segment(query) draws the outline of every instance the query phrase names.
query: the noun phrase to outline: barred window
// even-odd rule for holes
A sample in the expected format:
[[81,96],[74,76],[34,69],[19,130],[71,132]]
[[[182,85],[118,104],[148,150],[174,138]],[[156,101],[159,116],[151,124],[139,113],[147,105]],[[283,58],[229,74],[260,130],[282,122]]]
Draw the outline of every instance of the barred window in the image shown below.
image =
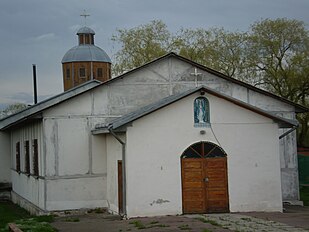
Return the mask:
[[38,156],[38,141],[37,139],[33,139],[33,145],[32,143],[33,149],[33,175],[38,176],[39,176],[39,171]]
[[17,142],[16,145],[16,165],[15,167],[17,172],[20,172],[20,142]]
[[30,156],[29,141],[27,141],[29,140],[25,141],[25,173],[30,174]]

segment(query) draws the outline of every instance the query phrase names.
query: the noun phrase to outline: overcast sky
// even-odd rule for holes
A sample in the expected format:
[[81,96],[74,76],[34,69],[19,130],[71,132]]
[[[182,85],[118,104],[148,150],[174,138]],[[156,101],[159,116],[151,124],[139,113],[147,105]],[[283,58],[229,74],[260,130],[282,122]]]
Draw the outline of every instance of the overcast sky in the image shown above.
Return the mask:
[[246,31],[250,25],[256,21],[267,18],[288,18],[301,20],[309,24],[309,0],[154,0],[47,0],[0,0],[0,105],[17,102],[32,103],[32,64],[37,64],[38,88],[38,95],[42,98],[63,92],[62,79],[61,60],[66,51],[77,44],[76,32],[83,23],[83,19],[79,16],[85,9],[91,16],[87,18],[87,25],[96,31],[95,44],[107,52],[112,59],[117,47],[111,40],[111,36],[116,33],[116,29],[130,28],[147,23],[155,19],[159,19],[166,23],[170,31],[175,32],[181,28],[198,28],[223,27],[228,30]]

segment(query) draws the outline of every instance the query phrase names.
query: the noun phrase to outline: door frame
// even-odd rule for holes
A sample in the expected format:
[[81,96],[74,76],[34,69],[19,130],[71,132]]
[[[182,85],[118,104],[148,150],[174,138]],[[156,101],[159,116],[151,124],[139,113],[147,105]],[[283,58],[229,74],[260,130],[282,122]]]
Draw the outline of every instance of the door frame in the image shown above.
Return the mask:
[[[202,148],[200,150],[201,154],[202,153],[201,157],[195,157],[193,158],[200,159],[204,159],[203,164],[203,170],[202,172],[204,176],[206,172],[205,164],[207,158],[208,159],[209,159],[217,157],[218,158],[220,157],[225,158],[225,176],[226,180],[225,189],[226,193],[227,207],[226,211],[219,211],[222,212],[229,212],[229,198],[228,177],[228,170],[227,159],[227,155],[223,149],[219,146],[216,144],[206,141],[202,141],[193,144],[188,147],[182,154],[180,158],[181,173],[182,199],[182,211],[184,215],[186,213],[184,207],[184,176],[183,159],[190,158],[187,151],[193,146],[197,145],[198,144],[202,144]],[[203,213],[209,213],[207,207],[208,192],[206,189],[206,182],[204,185],[204,194],[203,194],[205,198],[204,205],[205,212]],[[213,146],[213,148],[208,150],[206,149],[205,148],[204,144],[211,145]],[[198,153],[197,151],[193,149],[194,151],[192,152]],[[220,149],[221,153],[217,151]],[[216,151],[216,154],[214,154],[214,151]]]
[[118,213],[121,214],[123,213],[123,188],[122,177],[123,179],[122,170],[122,160],[118,160],[117,164],[118,174]]

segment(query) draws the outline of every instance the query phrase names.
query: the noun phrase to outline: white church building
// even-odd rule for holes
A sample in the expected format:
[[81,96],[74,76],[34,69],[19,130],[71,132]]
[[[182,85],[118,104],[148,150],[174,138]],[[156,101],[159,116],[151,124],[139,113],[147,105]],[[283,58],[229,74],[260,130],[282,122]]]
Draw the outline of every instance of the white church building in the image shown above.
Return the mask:
[[286,201],[295,202],[299,200],[298,177],[295,129],[298,125],[294,114],[308,111],[307,108],[235,79],[229,77],[178,55],[171,53],[115,78],[102,82],[93,78],[58,95],[36,104],[18,113],[0,120],[0,182],[12,182],[11,196],[12,200],[34,213],[45,213],[57,211],[86,208],[106,207],[111,212],[129,217],[197,213],[253,211],[282,211],[282,203]]

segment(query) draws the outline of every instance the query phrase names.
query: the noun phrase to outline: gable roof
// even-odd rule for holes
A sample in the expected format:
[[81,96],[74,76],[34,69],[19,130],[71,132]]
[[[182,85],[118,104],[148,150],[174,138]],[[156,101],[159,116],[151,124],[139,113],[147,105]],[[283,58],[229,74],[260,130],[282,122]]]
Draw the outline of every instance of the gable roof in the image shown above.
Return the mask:
[[76,87],[64,92],[47,99],[23,110],[12,115],[10,115],[0,120],[0,130],[4,130],[11,126],[19,123],[37,115],[44,110],[53,106],[76,96],[80,94],[101,86],[105,85],[126,77],[128,74],[133,73],[144,68],[145,67],[159,61],[170,57],[174,57],[185,62],[189,63],[194,66],[198,67],[200,69],[208,72],[227,80],[253,90],[262,94],[269,96],[278,100],[286,103],[295,107],[295,112],[308,112],[309,108],[298,104],[263,90],[241,81],[235,79],[209,68],[183,57],[172,52],[165,55],[143,65],[139,67],[129,71],[105,82],[101,82],[97,80],[92,80],[84,83]]
[[154,112],[169,105],[186,97],[197,92],[203,91],[215,96],[226,100],[235,104],[239,106],[271,119],[278,123],[281,128],[289,128],[298,125],[298,122],[294,120],[291,120],[280,117],[243,102],[239,100],[209,88],[205,86],[200,86],[202,87],[197,87],[189,90],[185,92],[178,94],[172,95],[152,104],[148,105],[114,120],[108,124],[97,124],[93,132],[95,135],[101,132],[107,132],[107,129],[118,129],[136,120]]
[[170,57],[174,57],[178,59],[188,63],[200,69],[220,77],[226,80],[236,84],[240,85],[257,92],[262,94],[273,98],[295,107],[295,112],[299,113],[304,112],[308,112],[309,108],[293,102],[277,95],[271,93],[265,90],[261,89],[249,84],[244,82],[228,76],[222,73],[195,62],[191,60],[177,54],[173,52],[171,52],[167,54],[149,62],[141,66],[131,70],[118,76],[103,83],[103,84],[115,81],[120,78],[121,79],[125,77],[126,75],[137,71],[143,68],[156,62]]
[[8,116],[0,120],[0,130],[4,130],[11,126],[12,126],[36,116],[42,111],[76,96],[85,92],[99,85],[100,85],[101,82],[97,80],[91,80],[71,89],[47,99],[40,102],[25,109],[14,114]]

